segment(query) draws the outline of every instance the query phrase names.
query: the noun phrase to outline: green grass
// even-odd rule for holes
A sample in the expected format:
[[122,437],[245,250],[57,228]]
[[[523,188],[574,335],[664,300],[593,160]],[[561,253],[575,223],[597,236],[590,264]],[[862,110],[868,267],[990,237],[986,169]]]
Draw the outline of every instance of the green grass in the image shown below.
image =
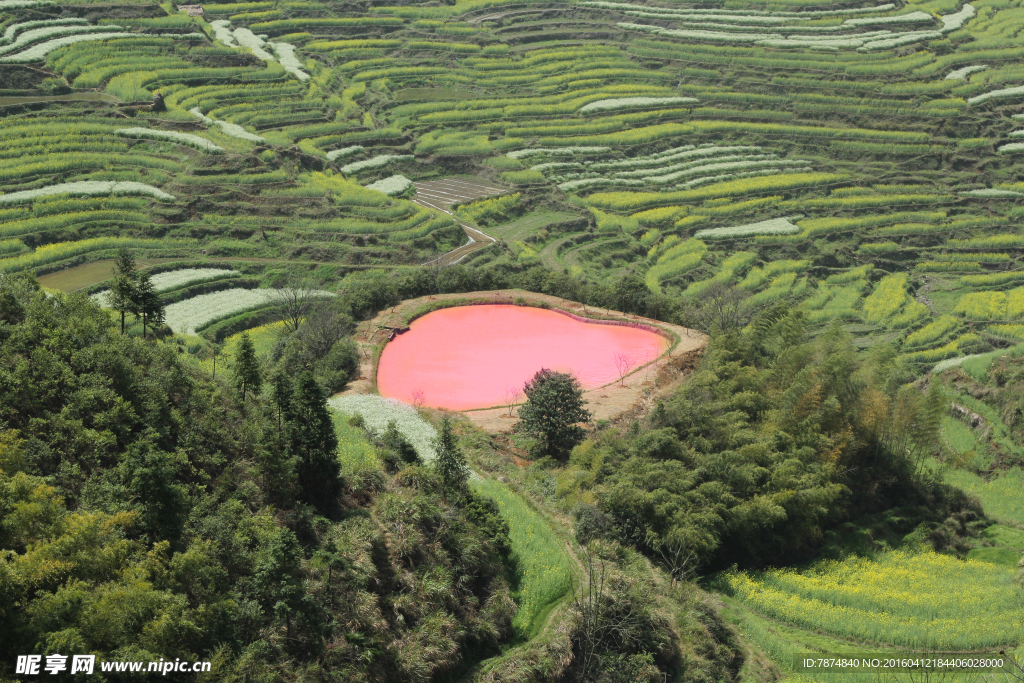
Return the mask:
[[336,411],[331,411],[332,419],[339,444],[338,449],[338,457],[341,463],[343,475],[370,469],[379,469],[381,464],[376,454],[376,449],[366,438],[365,433],[360,429],[349,424],[350,416]]
[[519,578],[514,594],[519,609],[513,621],[514,630],[523,638],[533,637],[541,628],[548,612],[566,593],[570,586],[570,561],[563,546],[548,521],[519,495],[506,486],[493,480],[474,478],[471,483],[478,492],[495,500],[509,525],[512,550],[518,566]]
[[943,445],[953,453],[958,455],[972,451],[978,448],[977,438],[973,430],[958,419],[948,416],[944,416],[941,425],[941,437]]
[[992,518],[1024,525],[1024,472],[1019,467],[994,476],[987,481],[978,475],[964,470],[950,469],[946,471],[945,481],[979,498],[986,513]]
[[1024,529],[998,524],[988,528],[981,533],[982,537],[998,545],[1024,552]]

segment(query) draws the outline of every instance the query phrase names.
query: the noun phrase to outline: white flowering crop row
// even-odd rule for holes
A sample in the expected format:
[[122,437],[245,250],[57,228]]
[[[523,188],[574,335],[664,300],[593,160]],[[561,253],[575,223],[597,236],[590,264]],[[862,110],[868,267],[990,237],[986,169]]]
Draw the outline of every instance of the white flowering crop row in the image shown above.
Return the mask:
[[977,12],[973,5],[966,3],[960,11],[953,14],[940,16],[943,26],[940,30],[945,33],[960,29],[966,21],[976,16]]
[[198,107],[188,110],[195,116],[201,120],[205,125],[218,125],[224,134],[234,138],[241,139],[256,143],[261,143],[266,140],[261,136],[250,133],[239,125],[223,121],[212,119],[204,115]]
[[[167,324],[174,332],[182,334],[195,334],[197,330],[210,323],[228,316],[271,304],[279,300],[278,290],[270,289],[245,289],[237,288],[206,294],[168,305],[165,310],[165,319]],[[327,297],[335,295],[325,291],[316,291],[316,296]]]
[[966,99],[968,104],[977,104],[992,99],[997,99],[1014,97],[1024,95],[1024,86],[1013,87],[997,90]]
[[528,156],[543,154],[554,156],[571,156],[575,154],[598,153],[610,151],[610,147],[588,146],[581,146],[579,147],[545,148],[536,148],[519,150],[507,153],[506,156],[515,159],[519,159]]
[[585,113],[623,109],[686,103],[695,103],[700,100],[689,97],[631,97],[627,98],[620,98],[600,100],[588,104],[579,109],[579,113]]
[[695,237],[701,239],[717,239],[749,236],[754,235],[771,235],[792,234],[800,232],[800,229],[786,218],[777,218],[759,222],[737,226],[722,228],[704,229],[695,233]]
[[19,34],[13,42],[7,45],[0,46],[0,55],[5,55],[16,51],[27,45],[51,38],[82,34],[108,32],[126,27],[113,25],[105,26],[75,25],[70,26],[60,25],[58,26],[46,26],[25,31]]
[[667,37],[702,40],[717,42],[756,43],[756,41],[773,39],[780,40],[785,37],[780,34],[758,33],[729,33],[717,31],[670,29],[652,25],[618,22],[617,26],[624,29],[642,31]]
[[907,14],[894,16],[882,17],[867,17],[847,19],[843,22],[843,26],[858,26],[888,24],[931,22],[935,19],[933,16],[924,12],[916,11]]
[[[614,162],[551,162],[532,166],[532,170],[552,170],[563,171],[567,169],[577,169],[589,171],[613,171],[617,169],[628,169],[639,168],[644,169],[633,173],[619,172],[612,174],[618,177],[635,177],[652,174],[659,166],[665,172],[685,167],[686,165],[671,166],[665,169],[665,163],[686,159],[705,159],[709,157],[717,157],[721,160],[747,158],[768,158],[764,156],[737,156],[737,154],[763,151],[761,147],[753,146],[731,146],[719,147],[711,144],[696,148],[692,145],[673,148],[649,155]],[[563,173],[559,173],[559,180],[567,180],[584,177],[599,177],[596,173],[573,174],[571,178]]]
[[[699,160],[673,164],[658,168],[646,168],[638,170],[620,172],[611,174],[615,177],[637,177],[648,179],[666,176],[678,172],[684,172],[694,169],[704,168],[708,163],[708,158]],[[774,164],[779,157],[775,154],[763,154],[761,155],[729,155],[717,157],[713,160],[713,164],[717,166],[725,163],[770,160]],[[683,177],[687,173],[683,173],[675,177]],[[743,166],[735,166],[729,168],[743,168]]]
[[230,47],[237,47],[234,37],[229,27],[231,22],[227,20],[215,20],[210,23],[215,35],[215,39]]
[[992,188],[980,189],[962,192],[961,191],[960,196],[990,198],[1009,198],[1024,197],[1024,193],[1007,190]]
[[419,415],[415,408],[400,401],[371,394],[352,394],[330,398],[327,406],[347,415],[358,415],[362,418],[367,429],[377,434],[382,434],[387,430],[389,423],[393,421],[397,429],[412,445],[423,461],[430,463],[436,458],[434,443],[438,437],[436,430]]
[[[129,38],[151,38],[155,36],[166,37],[181,40],[196,40],[205,39],[204,35],[196,33],[184,34],[149,34],[122,32],[107,32],[103,33],[87,33],[72,35],[39,43],[21,52],[0,57],[0,63],[25,63],[41,61],[51,52],[59,48],[81,42]],[[108,29],[112,27],[105,26],[101,28]]]
[[[295,56],[295,46],[289,43],[275,43],[265,41],[265,36],[256,35],[250,29],[243,27],[236,28],[232,31],[229,20],[217,20],[210,23],[213,29],[215,38],[229,47],[240,47],[249,49],[258,59],[268,62],[279,62],[284,69],[295,76],[301,81],[306,81],[311,77],[302,70],[302,64]],[[271,54],[266,48],[272,48],[275,54]]]
[[538,164],[530,167],[530,170],[536,170],[541,171],[573,168],[574,169],[582,167],[582,164],[573,162],[548,162],[546,163]]
[[365,187],[368,189],[379,191],[390,196],[396,196],[405,193],[413,184],[411,180],[401,175],[396,175],[377,181]]
[[590,178],[588,179],[572,180],[560,183],[556,186],[563,191],[569,191],[586,188],[611,185],[620,186],[643,186],[645,181],[637,179]]
[[975,65],[960,68],[949,73],[945,78],[947,80],[965,80],[967,76],[973,73],[987,69],[988,65]]
[[666,162],[682,159],[702,158],[741,153],[759,151],[763,148],[755,146],[728,146],[720,147],[712,145],[695,149],[691,146],[676,148],[659,153],[616,162],[595,162],[586,164],[589,169],[596,170],[609,170],[621,168],[633,168],[647,166],[657,166]]
[[997,149],[997,153],[1018,152],[1024,151],[1024,143],[1019,142],[1017,143],[1012,143],[1001,146]]
[[56,195],[85,196],[124,195],[143,195],[166,201],[173,201],[174,197],[152,186],[142,183],[131,181],[80,181],[48,186],[31,190],[27,190],[0,195],[0,206],[30,202],[41,197]]
[[721,22],[731,24],[752,24],[756,26],[773,26],[792,22],[796,19],[785,17],[776,17],[759,15],[705,14],[666,14],[662,12],[649,10],[625,11],[625,15],[646,17],[661,18],[684,19],[690,22]]
[[208,140],[199,136],[174,131],[158,130],[138,127],[117,129],[114,134],[125,137],[168,141],[188,146],[196,149],[214,154],[220,154],[224,152],[224,148],[219,146]]
[[[156,291],[161,292],[194,283],[212,279],[234,277],[240,275],[239,271],[209,268],[186,268],[152,275],[150,279]],[[104,307],[110,307],[109,290],[104,290],[89,296],[92,300]]]
[[348,156],[365,150],[365,147],[359,145],[355,145],[327,152],[326,156],[329,160],[333,161],[341,157]]
[[88,20],[80,18],[64,18],[62,19],[38,20],[16,23],[7,27],[2,38],[0,38],[0,45],[5,45],[11,43],[16,35],[30,29],[48,26],[88,25]]
[[414,155],[379,155],[368,159],[355,162],[346,165],[341,168],[342,172],[348,174],[357,172],[362,170],[378,168],[386,165],[394,161],[414,158]]
[[289,43],[279,42],[277,43],[268,43],[274,50],[279,62],[284,69],[295,76],[301,81],[309,80],[310,76],[302,70],[303,65],[295,55],[295,46]]
[[[659,12],[678,15],[705,14],[793,17],[798,18],[818,18],[828,16],[834,16],[885,12],[895,9],[895,4],[889,3],[873,7],[832,10],[791,11],[728,10],[724,9],[680,9],[658,8]],[[647,6],[599,0],[578,3],[582,5],[611,9],[634,10],[652,10]]]
[[920,31],[897,34],[892,38],[868,42],[858,48],[858,52],[863,52],[886,49],[925,40],[942,38],[944,34],[940,31]]
[[[900,25],[934,20],[933,16],[924,12],[915,12],[891,17],[868,17],[848,19],[839,27],[806,27],[807,32],[820,35],[789,35],[805,27],[784,25],[791,19],[778,16],[711,14],[700,15],[684,13],[680,10],[658,10],[659,13],[626,11],[628,15],[706,22],[702,24],[687,24],[697,28],[671,29],[653,25],[620,22],[616,25],[625,29],[642,31],[668,37],[726,43],[748,43],[770,47],[794,47],[833,50],[844,48],[855,48],[863,52],[885,49],[928,39],[942,38],[944,34],[959,28],[977,12],[967,3],[960,12],[939,17],[943,26],[937,30],[896,32],[882,30],[865,33],[851,33],[844,35],[822,36],[820,32],[853,31],[863,26],[880,25]],[[742,32],[747,28],[770,27],[772,34],[752,31]],[[716,26],[727,30],[704,30]],[[734,24],[737,30],[732,30],[728,24]],[[710,19],[720,23],[712,24]]]
[[985,354],[973,354],[971,355],[947,359],[936,363],[932,369],[932,373],[940,373],[951,368],[961,366],[966,360],[978,357]]
[[53,5],[54,3],[48,0],[0,0],[0,10],[16,9],[30,7],[45,5]]
[[186,268],[155,274],[150,279],[156,291],[165,291],[196,282],[225,277],[231,277],[240,275],[239,271],[213,268]]
[[262,60],[272,62],[276,61],[273,55],[263,49],[265,44],[264,40],[247,28],[234,28],[233,35],[238,44],[242,47],[247,48],[251,51],[253,55]]

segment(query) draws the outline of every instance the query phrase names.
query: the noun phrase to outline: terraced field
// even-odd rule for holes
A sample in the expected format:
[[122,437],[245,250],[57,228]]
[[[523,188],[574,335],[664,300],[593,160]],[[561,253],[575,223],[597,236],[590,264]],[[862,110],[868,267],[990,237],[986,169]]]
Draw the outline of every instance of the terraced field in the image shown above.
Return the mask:
[[[1015,227],[1024,185],[1017,169],[1019,108],[1023,98],[1016,3],[931,0],[906,4],[731,2],[707,7],[593,1],[506,6],[491,2],[376,8],[365,13],[324,6],[211,6],[199,17],[140,2],[107,9],[19,0],[3,9],[3,192],[0,227],[3,270],[56,270],[108,257],[122,243],[151,258],[277,257],[340,266],[472,263],[574,267],[600,280],[638,269],[653,292],[697,296],[713,283],[739,284],[762,303],[790,297],[822,324],[838,316],[870,337],[905,337],[907,359],[925,370],[930,364],[1000,345],[1024,313],[1017,301],[1024,274],[1018,267],[1024,240]],[[581,220],[566,230],[539,229],[493,250],[486,226],[447,215],[452,206],[511,191],[521,192],[525,211],[572,213]],[[930,307],[913,299],[927,281]],[[160,92],[166,112],[144,106]]]
[[[81,0],[0,0],[0,272],[34,272],[48,288],[97,294],[107,287],[111,259],[122,246],[169,284],[162,292],[171,329],[194,348],[281,320],[284,293],[301,287],[324,299],[344,289],[353,271],[393,272],[425,263],[458,279],[456,264],[519,273],[534,267],[611,286],[633,273],[643,296],[685,304],[730,288],[752,309],[781,301],[804,312],[818,332],[838,320],[865,348],[891,340],[910,375],[919,377],[963,363],[967,373],[988,355],[1024,341],[1024,66],[1021,0],[776,0],[503,2],[487,0],[376,5],[318,2],[216,3],[187,11],[146,0],[101,5]],[[797,602],[814,598],[797,574],[734,577],[734,607],[793,627],[890,645],[988,646],[1020,638],[1009,616],[994,639],[971,639],[951,626],[940,639],[926,622],[880,624],[873,613],[841,627]],[[991,499],[1001,521],[1020,524],[1019,469],[990,481],[966,470],[949,478]],[[970,565],[1010,605],[1007,570]],[[928,559],[898,557],[885,571],[925,571]],[[231,274],[194,279],[188,273],[206,268]],[[969,443],[968,436],[947,425],[946,438]],[[822,576],[878,568],[823,568]],[[756,589],[777,590],[777,604]],[[353,462],[374,459],[356,448]],[[953,621],[956,603],[939,616]]]

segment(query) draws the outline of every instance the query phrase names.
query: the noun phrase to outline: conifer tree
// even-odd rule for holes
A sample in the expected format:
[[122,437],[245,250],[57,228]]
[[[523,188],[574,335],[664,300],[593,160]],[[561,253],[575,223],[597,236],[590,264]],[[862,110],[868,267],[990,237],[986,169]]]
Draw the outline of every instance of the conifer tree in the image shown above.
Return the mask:
[[262,386],[262,376],[258,360],[257,360],[254,347],[247,331],[242,333],[238,346],[233,372],[235,383],[242,395],[242,401],[245,401],[247,391],[259,392]]
[[452,429],[449,417],[445,416],[442,421],[440,436],[434,443],[436,453],[435,468],[439,475],[446,493],[458,494],[465,491],[470,472],[464,456],[457,444]]
[[125,334],[125,315],[129,312],[134,312],[137,295],[137,275],[135,262],[128,249],[122,248],[118,250],[113,270],[114,275],[110,289],[110,304],[112,308],[120,313],[121,321],[121,333]]
[[324,393],[311,371],[303,371],[296,379],[293,395],[287,417],[287,435],[290,449],[297,458],[297,469],[301,498],[315,507],[323,514],[329,516],[335,508],[337,497],[341,490],[340,467],[337,457],[338,443]]
[[147,326],[152,328],[164,321],[164,306],[149,276],[144,273],[138,273],[136,280],[136,288],[132,311],[141,318],[143,326],[143,337],[145,337]]

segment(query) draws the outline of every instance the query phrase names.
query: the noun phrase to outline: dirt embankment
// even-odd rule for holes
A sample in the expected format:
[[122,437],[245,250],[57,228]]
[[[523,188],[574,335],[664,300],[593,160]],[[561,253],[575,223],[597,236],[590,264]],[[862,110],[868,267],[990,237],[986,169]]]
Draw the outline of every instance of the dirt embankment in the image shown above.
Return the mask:
[[[697,331],[634,315],[592,307],[556,297],[519,290],[497,290],[454,294],[441,294],[406,300],[358,326],[355,337],[361,352],[360,375],[344,393],[371,393],[376,391],[375,378],[376,365],[383,347],[395,331],[407,327],[410,317],[428,307],[454,300],[478,303],[544,305],[576,315],[597,320],[615,320],[646,324],[661,330],[673,340],[674,346],[656,360],[634,370],[621,381],[590,390],[584,393],[595,420],[627,420],[646,411],[658,398],[672,391],[692,369],[707,345],[707,336]],[[474,424],[491,433],[507,432],[516,421],[514,407],[510,417],[508,408],[498,407],[492,409],[472,410],[464,413]]]

